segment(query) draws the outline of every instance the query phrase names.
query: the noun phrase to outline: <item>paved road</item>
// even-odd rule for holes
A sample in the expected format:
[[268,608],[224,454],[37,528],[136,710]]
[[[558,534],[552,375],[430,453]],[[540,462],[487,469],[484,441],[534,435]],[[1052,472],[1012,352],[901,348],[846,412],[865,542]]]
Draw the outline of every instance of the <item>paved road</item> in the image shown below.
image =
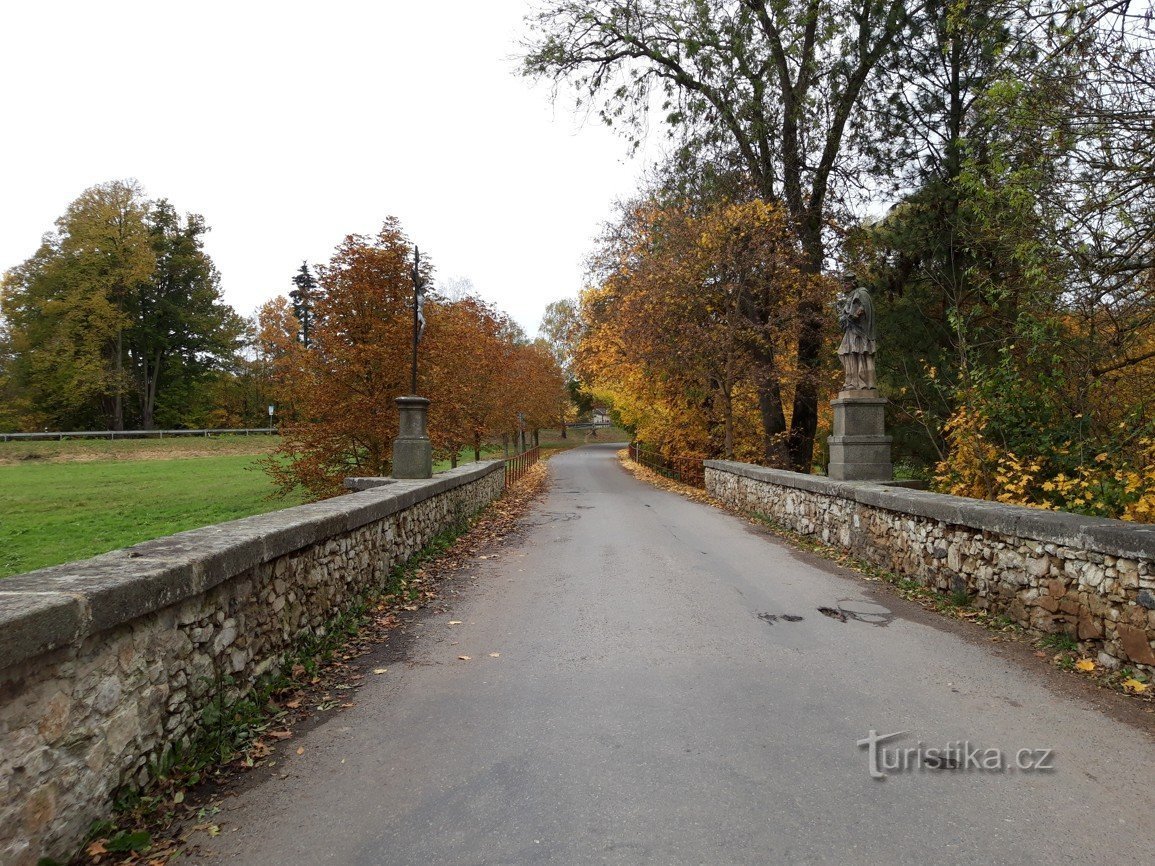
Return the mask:
[[[237,796],[217,818],[224,830],[203,862],[263,864],[750,863],[1155,862],[1155,747],[1149,734],[1122,723],[997,650],[976,627],[970,637],[861,581],[769,539],[738,518],[637,482],[617,465],[612,448],[595,445],[551,460],[552,487],[523,542],[506,547],[499,558],[478,563],[479,585],[466,591],[450,613],[427,618],[407,664],[396,666],[360,691],[357,707],[295,740],[306,752],[288,755],[287,779],[272,778]],[[855,744],[870,731],[912,733],[890,745],[944,746],[963,739],[983,748],[1054,749],[1052,773],[926,771],[869,778],[866,751]],[[843,623],[816,612],[838,605],[881,614]],[[759,614],[803,617],[768,621]]]

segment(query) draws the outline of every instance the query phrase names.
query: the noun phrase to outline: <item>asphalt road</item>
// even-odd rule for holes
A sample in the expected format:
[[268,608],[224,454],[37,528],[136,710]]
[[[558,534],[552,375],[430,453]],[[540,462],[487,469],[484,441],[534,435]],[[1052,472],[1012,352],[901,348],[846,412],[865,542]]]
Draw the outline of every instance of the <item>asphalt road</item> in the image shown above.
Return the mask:
[[[790,549],[734,516],[642,484],[620,468],[611,447],[594,445],[553,458],[549,497],[530,515],[524,539],[477,565],[478,584],[461,595],[449,613],[426,618],[405,662],[368,681],[351,709],[293,741],[281,771],[229,800],[215,820],[223,829],[198,862],[262,864],[901,863],[1155,862],[1155,745],[1148,731],[1116,719],[1045,672],[1008,655],[979,628],[949,624],[810,556]],[[883,746],[1001,748],[1013,764],[1020,749],[1050,750],[1051,771],[924,770],[870,778],[867,749],[856,745],[869,731],[910,733]],[[842,623],[817,611],[838,606],[863,614]]]

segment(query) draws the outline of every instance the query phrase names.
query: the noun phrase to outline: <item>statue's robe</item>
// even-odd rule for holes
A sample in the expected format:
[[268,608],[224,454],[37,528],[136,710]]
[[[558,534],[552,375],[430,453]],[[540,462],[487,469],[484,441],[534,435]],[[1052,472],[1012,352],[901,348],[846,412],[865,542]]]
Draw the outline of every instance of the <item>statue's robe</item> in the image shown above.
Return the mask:
[[873,306],[869,293],[864,289],[859,288],[854,290],[845,300],[840,318],[845,335],[838,349],[838,355],[853,354],[874,354],[876,347],[876,336]]

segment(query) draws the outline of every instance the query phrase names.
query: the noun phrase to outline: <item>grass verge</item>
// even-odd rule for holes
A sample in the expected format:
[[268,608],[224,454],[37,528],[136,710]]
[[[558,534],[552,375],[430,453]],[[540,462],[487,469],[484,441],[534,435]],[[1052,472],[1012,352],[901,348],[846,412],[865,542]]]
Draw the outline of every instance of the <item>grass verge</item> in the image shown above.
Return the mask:
[[189,459],[113,459],[78,462],[31,461],[15,465],[0,465],[0,577],[88,557],[166,535],[299,504],[306,500],[300,495],[274,499],[274,486],[249,453]]

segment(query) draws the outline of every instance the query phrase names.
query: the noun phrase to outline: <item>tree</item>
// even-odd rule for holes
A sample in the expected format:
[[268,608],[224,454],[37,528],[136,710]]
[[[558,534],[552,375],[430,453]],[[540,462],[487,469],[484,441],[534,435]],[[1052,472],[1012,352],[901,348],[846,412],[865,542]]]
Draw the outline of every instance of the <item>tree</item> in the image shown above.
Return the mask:
[[245,325],[242,319],[222,299],[219,274],[203,248],[203,235],[209,231],[202,216],[191,213],[182,219],[167,200],[162,199],[149,206],[147,221],[155,262],[151,276],[139,284],[129,306],[133,321],[127,332],[127,348],[140,408],[139,422],[142,429],[152,429],[159,401],[171,423],[179,423],[181,408],[190,393],[210,372],[228,367],[237,355]]
[[583,337],[578,353],[578,367],[596,397],[611,403],[642,440],[673,457],[695,455],[782,462],[784,435],[770,432],[760,423],[768,404],[782,408],[782,393],[798,387],[799,376],[789,360],[797,335],[798,300],[810,300],[828,290],[821,279],[805,272],[804,257],[782,210],[763,201],[671,204],[650,199],[635,204],[607,236],[597,258],[599,285],[582,294]]
[[[346,475],[388,476],[391,465],[391,447],[399,423],[394,399],[409,391],[409,354],[412,331],[412,284],[413,248],[396,218],[388,218],[376,236],[348,235],[327,264],[317,267],[319,285],[313,307],[315,318],[308,351],[295,339],[299,325],[283,298],[276,306],[277,331],[262,329],[262,338],[281,339],[281,346],[270,340],[270,349],[280,357],[275,363],[282,396],[291,395],[298,420],[281,426],[281,444],[264,466],[284,491],[300,486],[320,496],[338,493]],[[431,272],[428,258],[423,257],[423,274],[427,279]]]
[[145,219],[146,209],[139,186],[133,181],[115,181],[90,188],[71,204],[33,257],[5,274],[0,310],[11,326],[14,378],[29,407],[28,424],[86,428],[103,420],[114,429],[124,429],[124,397],[130,392],[131,380],[125,369],[125,336],[132,323],[132,300],[152,275],[156,261]]
[[566,386],[563,393],[559,395],[559,419],[561,438],[567,438],[567,424],[576,419],[579,407],[574,397],[581,391],[581,385],[574,372],[575,359],[582,335],[582,326],[579,305],[573,300],[568,298],[552,302],[546,306],[539,329],[554,359],[566,380]]
[[124,430],[127,420],[146,429],[152,428],[159,412],[172,424],[181,424],[192,393],[202,379],[229,365],[237,353],[243,322],[221,298],[218,275],[202,244],[208,226],[200,215],[179,216],[168,200],[148,201],[134,181],[115,181],[87,189],[69,208],[32,258],[6,273],[0,298],[0,310],[11,324],[11,382],[22,403],[24,426],[82,429],[103,426]]
[[[583,96],[594,102],[606,123],[623,123],[636,134],[645,128],[653,102],[658,100],[667,124],[679,132],[685,153],[714,156],[744,169],[759,198],[783,205],[803,248],[806,273],[820,274],[827,263],[825,231],[831,212],[832,184],[842,173],[847,133],[865,122],[861,115],[863,96],[873,74],[909,25],[906,0],[808,0],[799,4],[770,4],[762,0],[558,0],[532,20],[537,36],[524,63],[528,75],[572,82]],[[787,429],[783,410],[770,401],[763,405],[763,424],[768,437],[784,433],[790,466],[809,472],[818,417],[818,376],[825,318],[822,305],[809,298],[798,305],[796,362],[800,375]]]
[[302,262],[300,269],[293,279],[296,288],[290,294],[294,314],[300,324],[300,339],[303,346],[308,349],[310,345],[310,330],[313,324],[313,303],[317,287],[317,283],[306,262]]

